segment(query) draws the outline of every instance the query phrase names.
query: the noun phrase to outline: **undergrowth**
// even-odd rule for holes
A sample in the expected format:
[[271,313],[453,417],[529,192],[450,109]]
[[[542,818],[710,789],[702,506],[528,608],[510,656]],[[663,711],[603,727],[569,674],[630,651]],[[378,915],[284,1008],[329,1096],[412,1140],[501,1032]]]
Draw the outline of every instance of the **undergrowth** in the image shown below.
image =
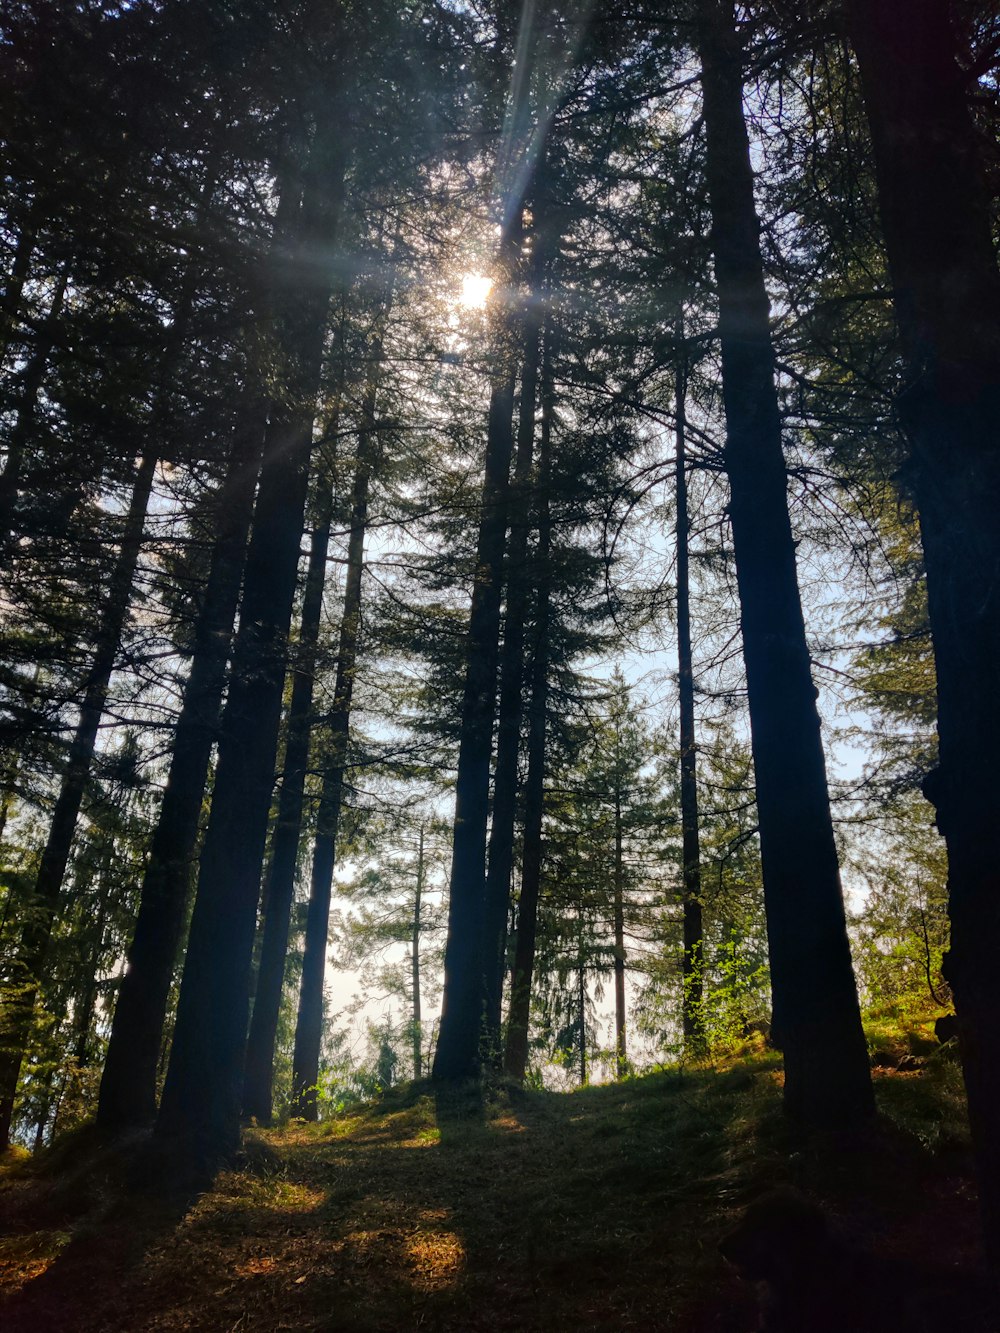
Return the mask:
[[976,1224],[960,1077],[953,1061],[933,1056],[921,1069],[883,1068],[876,1079],[880,1121],[863,1135],[798,1139],[780,1114],[780,1069],[774,1056],[760,1052],[732,1060],[724,1070],[670,1070],[566,1094],[526,1091],[501,1081],[437,1092],[429,1083],[407,1084],[318,1126],[295,1122],[275,1131],[258,1131],[240,1163],[180,1216],[140,1207],[124,1214],[99,1191],[76,1220],[44,1211],[58,1180],[14,1164],[0,1184],[11,1221],[0,1245],[0,1280],[10,1294],[4,1320],[7,1329],[342,1330],[346,1333],[397,1333],[401,1330],[674,1330],[678,1333],[738,1333],[756,1326],[754,1297],[721,1262],[716,1243],[750,1199],[771,1186],[788,1183],[804,1189],[874,1248],[918,1259],[932,1247],[936,1258],[967,1266],[975,1260]]

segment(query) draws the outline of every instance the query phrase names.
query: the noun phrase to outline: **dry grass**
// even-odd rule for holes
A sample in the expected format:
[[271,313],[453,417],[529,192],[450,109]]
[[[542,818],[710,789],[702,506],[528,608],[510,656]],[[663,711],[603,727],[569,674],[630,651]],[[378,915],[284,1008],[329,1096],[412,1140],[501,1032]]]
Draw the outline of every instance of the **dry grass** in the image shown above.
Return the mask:
[[82,1219],[60,1216],[58,1188],[15,1167],[0,1184],[10,1214],[0,1245],[0,1283],[9,1296],[2,1323],[7,1330],[342,1330],[346,1333],[398,1333],[402,1330],[574,1330],[669,1330],[673,1333],[741,1333],[755,1325],[753,1296],[724,1268],[715,1243],[748,1199],[768,1185],[790,1181],[812,1192],[877,1247],[918,1258],[933,1246],[935,1257],[969,1264],[975,1246],[975,1217],[959,1090],[951,1067],[879,1077],[880,1099],[887,1111],[879,1127],[861,1139],[796,1142],[779,1115],[779,1075],[771,1061],[759,1058],[721,1073],[663,1073],[567,1095],[525,1093],[505,1085],[436,1093],[426,1083],[396,1089],[377,1104],[318,1127],[297,1124],[260,1136],[269,1150],[250,1153],[250,1166],[229,1173],[182,1215],[147,1204],[116,1206],[105,1175]]

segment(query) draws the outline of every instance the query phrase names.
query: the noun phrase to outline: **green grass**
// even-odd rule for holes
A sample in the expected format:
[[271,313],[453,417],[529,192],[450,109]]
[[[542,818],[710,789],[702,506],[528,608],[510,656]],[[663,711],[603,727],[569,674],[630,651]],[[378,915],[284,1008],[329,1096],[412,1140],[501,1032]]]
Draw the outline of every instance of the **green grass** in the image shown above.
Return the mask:
[[344,1333],[398,1333],[402,1330],[674,1330],[678,1333],[740,1333],[755,1326],[754,1296],[723,1265],[715,1245],[749,1199],[775,1184],[792,1183],[815,1195],[866,1242],[892,1253],[970,1263],[975,1248],[975,1215],[959,1079],[950,1061],[934,1059],[920,1072],[887,1071],[878,1078],[879,1124],[866,1134],[798,1140],[780,1114],[780,1076],[773,1056],[760,1055],[720,1072],[667,1071],[570,1094],[527,1092],[503,1083],[437,1093],[426,1083],[395,1088],[376,1103],[316,1127],[298,1123],[256,1136],[243,1168],[226,1173],[183,1217],[86,1218],[86,1236],[57,1255],[67,1236],[65,1220],[52,1225],[50,1242],[24,1220],[25,1264],[0,1250],[9,1289],[23,1288],[7,1312],[6,1329],[338,1330]]

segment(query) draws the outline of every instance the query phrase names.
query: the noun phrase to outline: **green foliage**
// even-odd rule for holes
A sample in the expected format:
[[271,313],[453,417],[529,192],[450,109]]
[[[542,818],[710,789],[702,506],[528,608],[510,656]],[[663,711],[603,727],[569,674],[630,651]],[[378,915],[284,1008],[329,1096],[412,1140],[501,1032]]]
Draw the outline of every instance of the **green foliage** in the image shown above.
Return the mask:
[[3,851],[7,867],[7,896],[0,923],[0,942],[5,958],[2,1000],[38,986],[34,1033],[21,1073],[16,1134],[37,1146],[89,1119],[94,1114],[110,1014],[116,992],[120,961],[128,944],[150,822],[151,804],[135,737],[128,733],[99,756],[66,878],[61,913],[54,930],[41,978],[19,974],[16,955],[22,935],[36,917],[45,923],[47,911],[32,900],[38,856],[30,841],[36,831],[33,822],[15,822]]
[[917,518],[911,507],[900,499],[894,486],[881,489],[877,521],[886,567],[879,593],[880,614],[876,622],[877,638],[867,626],[868,642],[853,656],[852,676],[859,703],[872,715],[878,786],[891,801],[899,790],[916,788],[936,761],[936,684],[927,600],[927,591]]
[[[408,810],[401,806],[366,818],[354,846],[353,871],[338,885],[338,905],[331,919],[337,966],[359,972],[359,989],[351,1008],[359,1014],[369,1002],[388,1003],[399,1016],[398,1036],[407,1040],[399,1055],[399,1068],[413,1074],[415,1043],[419,1043],[422,1061],[429,1058],[439,994],[446,917],[445,884],[449,841],[447,824],[420,808]],[[415,1002],[419,1003],[421,1019],[416,1029]]]
[[[769,1018],[770,996],[760,860],[756,831],[752,764],[748,749],[727,725],[704,726],[698,758],[702,901],[704,930],[702,1018],[710,1053],[720,1055],[737,1049]],[[680,1029],[682,989],[681,948],[677,911],[682,875],[680,848],[675,848],[670,873],[672,902],[659,926],[660,949],[653,957],[637,1000],[637,1024],[660,1052],[679,1057],[683,1046]]]
[[947,860],[944,845],[932,827],[926,802],[914,792],[905,792],[885,807],[875,856],[855,864],[864,875],[867,889],[865,904],[853,923],[857,974],[864,1001],[870,1011],[896,1015],[901,1021],[925,1018],[951,1006],[950,991],[940,972],[948,944],[947,889]]
[[368,1021],[363,1049],[360,1057],[356,1056],[349,1029],[334,1030],[328,1037],[325,1044],[318,1088],[318,1097],[321,1119],[326,1119],[375,1100],[396,1083],[398,1071],[403,1061],[405,1029],[394,1027],[390,1019],[378,1024]]
[[745,1046],[754,1034],[765,1031],[769,1016],[769,978],[766,957],[748,947],[750,941],[734,933],[727,939],[723,939],[713,951],[712,964],[705,979],[703,998],[700,1010],[702,1026],[709,1049],[714,1054],[730,1053]]
[[604,998],[614,973],[616,900],[622,916],[626,968],[630,974],[641,975],[648,965],[662,922],[667,868],[676,854],[677,816],[665,785],[657,738],[640,709],[632,701],[623,677],[617,671],[609,682],[581,682],[581,715],[570,724],[563,720],[560,762],[552,775],[546,799],[544,863],[536,958],[535,1048],[540,1059],[564,1066],[586,1059],[587,1048],[597,1044],[596,1002]]

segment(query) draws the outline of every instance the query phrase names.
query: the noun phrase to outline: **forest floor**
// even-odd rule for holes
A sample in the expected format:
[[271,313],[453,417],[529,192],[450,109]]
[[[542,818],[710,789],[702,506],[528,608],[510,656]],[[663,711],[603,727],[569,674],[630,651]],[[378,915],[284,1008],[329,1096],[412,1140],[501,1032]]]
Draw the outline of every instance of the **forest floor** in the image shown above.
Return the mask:
[[7,1162],[0,1180],[0,1324],[6,1331],[335,1330],[354,1333],[633,1330],[676,1333],[740,1333],[756,1327],[755,1293],[722,1260],[716,1246],[750,1199],[772,1185],[793,1184],[821,1202],[835,1219],[877,1254],[970,1271],[976,1263],[977,1219],[959,1071],[943,1051],[916,1068],[898,1049],[877,1072],[878,1124],[865,1134],[798,1141],[782,1120],[777,1058],[758,1051],[720,1071],[667,1071],[567,1094],[524,1092],[505,1084],[437,1092],[427,1083],[401,1085],[373,1104],[315,1126],[300,1124],[255,1134],[242,1166],[219,1176],[214,1189],[182,1209],[119,1196],[105,1156],[54,1150],[48,1163]]

